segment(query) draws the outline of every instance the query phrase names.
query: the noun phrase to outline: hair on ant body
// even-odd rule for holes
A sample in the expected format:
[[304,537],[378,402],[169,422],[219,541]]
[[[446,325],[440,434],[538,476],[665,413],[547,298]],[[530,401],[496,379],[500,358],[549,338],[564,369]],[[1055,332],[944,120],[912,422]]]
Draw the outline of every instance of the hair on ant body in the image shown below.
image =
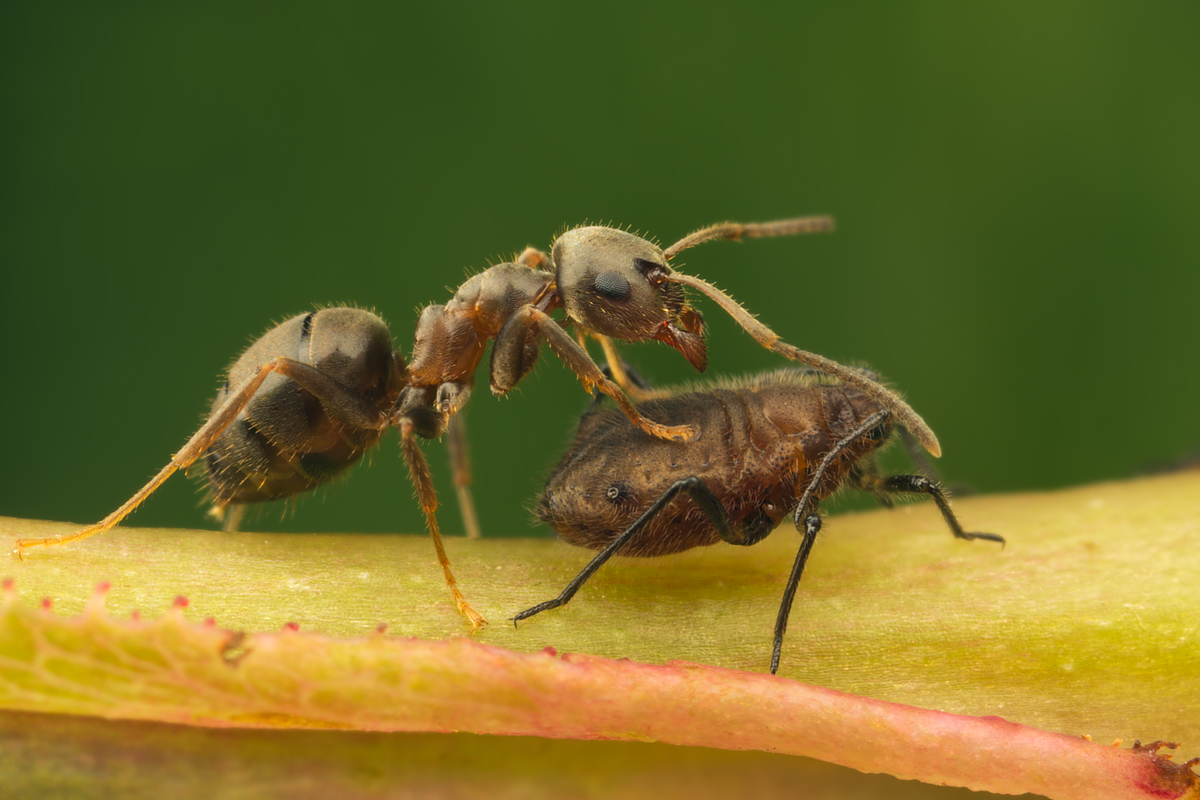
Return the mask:
[[[207,421],[143,488],[102,521],[66,537],[18,540],[16,550],[75,542],[115,527],[175,472],[203,459],[215,511],[233,530],[246,504],[295,496],[328,482],[360,459],[390,426],[400,429],[402,453],[456,608],[478,629],[487,622],[468,604],[458,588],[442,544],[432,475],[417,440],[449,434],[451,459],[468,537],[479,535],[468,486],[470,476],[460,411],[470,396],[488,341],[494,340],[489,371],[492,392],[504,395],[533,368],[543,342],[575,372],[586,388],[611,397],[630,424],[656,441],[688,442],[704,419],[657,422],[658,407],[638,409],[619,384],[628,384],[610,342],[659,340],[675,348],[699,371],[707,366],[703,317],[686,302],[686,286],[710,296],[762,345],[784,356],[837,377],[904,423],[933,455],[941,453],[935,435],[901,398],[868,375],[785,343],[726,294],[697,278],[673,271],[668,261],[681,251],[709,240],[771,237],[832,230],[833,219],[821,215],[764,223],[725,223],[704,228],[664,249],[634,234],[601,226],[574,227],[557,238],[549,254],[529,247],[515,263],[498,264],[465,281],[447,304],[426,307],[418,320],[411,360],[393,347],[386,324],[373,313],[353,308],[326,308],[293,317],[267,331],[230,366]],[[580,344],[586,335],[601,341],[618,381],[610,380]],[[574,324],[579,342],[565,331]],[[562,320],[549,316],[562,308]]]

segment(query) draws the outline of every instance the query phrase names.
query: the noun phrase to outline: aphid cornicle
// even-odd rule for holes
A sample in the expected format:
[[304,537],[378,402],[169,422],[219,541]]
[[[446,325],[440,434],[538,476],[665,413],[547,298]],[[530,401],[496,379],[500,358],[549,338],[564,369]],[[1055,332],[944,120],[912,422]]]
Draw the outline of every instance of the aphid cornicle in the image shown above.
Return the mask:
[[895,414],[863,390],[815,373],[790,370],[673,393],[653,393],[638,406],[643,413],[667,424],[692,426],[699,433],[691,443],[665,441],[648,436],[613,409],[593,409],[582,417],[572,444],[550,476],[537,505],[537,514],[568,543],[600,551],[558,597],[516,614],[515,622],[565,604],[612,555],[657,556],[721,542],[746,546],[760,542],[790,515],[803,536],[777,617],[770,670],[776,673],[791,605],[806,562],[821,525],[819,503],[845,484],[885,499],[895,495],[922,494],[932,497],[955,537],[1005,542],[998,534],[964,532],[938,483],[920,475],[880,475],[874,457],[893,435]]

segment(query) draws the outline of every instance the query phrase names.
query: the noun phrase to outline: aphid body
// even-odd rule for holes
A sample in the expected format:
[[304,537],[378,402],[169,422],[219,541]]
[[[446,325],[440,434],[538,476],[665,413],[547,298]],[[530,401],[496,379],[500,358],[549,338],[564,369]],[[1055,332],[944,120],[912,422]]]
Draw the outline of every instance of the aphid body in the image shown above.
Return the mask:
[[790,515],[804,535],[780,609],[771,668],[775,672],[792,599],[820,524],[819,503],[843,486],[859,488],[883,499],[899,494],[927,494],[934,499],[956,538],[1004,541],[994,534],[964,532],[938,484],[920,475],[879,476],[875,456],[893,436],[893,413],[866,391],[817,374],[791,370],[674,393],[658,393],[639,404],[639,410],[666,424],[689,424],[699,433],[692,442],[671,442],[648,436],[613,409],[595,409],[584,415],[570,449],[554,469],[537,504],[537,514],[567,542],[600,552],[559,597],[520,613],[517,621],[565,604],[611,555],[656,556],[721,542],[749,546],[762,540]]

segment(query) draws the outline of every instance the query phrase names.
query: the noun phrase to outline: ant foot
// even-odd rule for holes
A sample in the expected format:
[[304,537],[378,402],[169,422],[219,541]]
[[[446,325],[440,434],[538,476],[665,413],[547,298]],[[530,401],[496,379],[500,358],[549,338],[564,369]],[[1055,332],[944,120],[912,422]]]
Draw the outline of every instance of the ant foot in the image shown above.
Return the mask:
[[472,635],[483,628],[488,626],[488,622],[466,602],[464,598],[456,593],[455,599],[457,610],[467,618],[472,626]]
[[690,442],[695,441],[698,436],[696,429],[690,425],[672,426],[664,425],[643,419],[640,426],[644,431],[657,438],[673,441]]

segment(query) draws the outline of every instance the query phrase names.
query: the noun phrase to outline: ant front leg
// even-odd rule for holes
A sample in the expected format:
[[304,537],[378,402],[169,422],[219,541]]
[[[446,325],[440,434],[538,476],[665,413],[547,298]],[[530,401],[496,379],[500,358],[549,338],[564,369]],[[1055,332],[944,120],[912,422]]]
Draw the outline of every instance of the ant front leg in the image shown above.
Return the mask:
[[71,543],[105,532],[119,524],[179,469],[186,469],[212,445],[247,406],[268,376],[275,373],[287,376],[319,399],[331,415],[355,427],[381,430],[389,425],[388,415],[374,408],[361,397],[310,365],[283,357],[272,360],[261,367],[256,375],[239,388],[188,441],[166,466],[132,497],[100,522],[68,536],[54,538],[17,540],[14,552],[19,558],[27,548],[39,546],[54,546]]
[[770,672],[776,674],[780,660],[782,645],[795,595],[810,553],[822,524],[815,495],[832,465],[855,442],[891,416],[891,411],[883,410],[870,415],[861,424],[838,441],[824,456],[810,477],[794,511],[794,523],[798,529],[803,525],[803,538],[784,592],[776,622]]
[[[636,396],[640,399],[645,399],[653,396],[653,390],[650,384],[640,373],[625,362],[620,361],[621,369],[626,379],[630,382],[630,386],[621,385],[625,391],[632,394],[636,392]],[[600,405],[604,395],[596,389],[593,393],[593,402],[589,404],[586,414],[595,411]],[[617,380],[610,361],[600,368],[605,377]],[[634,392],[629,392],[632,386]]]
[[543,338],[553,351],[580,379],[589,393],[596,389],[613,399],[629,419],[640,428],[656,438],[672,440],[691,441],[696,437],[692,426],[666,426],[645,418],[636,409],[617,384],[607,378],[583,348],[566,333],[557,321],[532,305],[526,305],[515,312],[502,328],[493,345],[490,373],[493,394],[502,395],[508,392],[532,367],[537,355],[536,344]]
[[803,517],[804,531],[801,544],[781,602],[774,633],[773,649],[770,667],[771,674],[776,674],[780,661],[783,641],[796,591],[817,535],[822,527],[822,519],[819,513],[814,510]]
[[675,482],[628,527],[594,557],[567,586],[557,598],[541,603],[523,611],[512,618],[514,624],[544,611],[560,607],[567,604],[589,578],[623,547],[636,536],[680,493],[685,493],[694,500],[716,528],[724,541],[734,541],[739,538],[717,496],[696,475]]

